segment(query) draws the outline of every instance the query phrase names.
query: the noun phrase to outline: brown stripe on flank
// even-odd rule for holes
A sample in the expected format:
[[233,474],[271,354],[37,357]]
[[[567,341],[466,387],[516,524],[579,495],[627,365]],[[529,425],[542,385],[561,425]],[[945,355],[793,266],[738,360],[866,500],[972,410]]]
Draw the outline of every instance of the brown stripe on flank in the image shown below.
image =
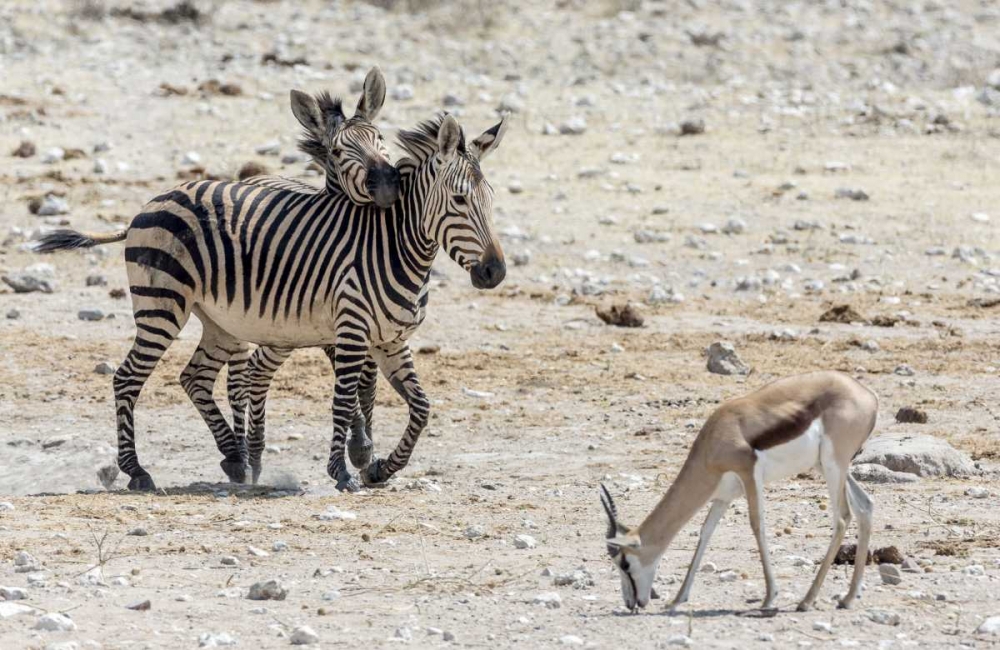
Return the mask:
[[780,419],[771,427],[763,431],[750,441],[751,446],[754,450],[763,451],[790,442],[803,434],[820,414],[822,410],[821,400],[817,399],[810,403],[805,405],[796,412]]

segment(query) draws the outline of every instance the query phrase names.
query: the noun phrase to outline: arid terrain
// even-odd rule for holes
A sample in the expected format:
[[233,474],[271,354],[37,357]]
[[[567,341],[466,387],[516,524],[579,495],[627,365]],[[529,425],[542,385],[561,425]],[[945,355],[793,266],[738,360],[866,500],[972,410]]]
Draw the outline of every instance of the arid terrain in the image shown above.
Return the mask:
[[[7,0],[0,10],[0,276],[31,268],[51,292],[18,293],[0,282],[0,587],[0,648],[280,648],[317,639],[320,647],[638,648],[987,647],[1000,642],[1000,587],[1000,175],[1000,6],[991,1],[681,2],[194,1],[193,9],[161,0]],[[433,416],[409,466],[385,488],[339,495],[325,473],[331,430],[332,373],[322,352],[303,349],[280,371],[268,405],[268,447],[262,486],[224,484],[213,439],[177,380],[200,335],[194,318],[156,370],[136,407],[138,454],[162,490],[150,495],[103,489],[95,472],[114,458],[115,414],[110,377],[94,368],[122,361],[134,333],[121,245],[42,257],[30,252],[29,240],[60,224],[100,232],[122,227],[157,193],[191,177],[232,178],[247,161],[307,183],[321,182],[294,148],[299,128],[288,107],[288,90],[331,91],[354,105],[365,72],[378,63],[390,91],[379,123],[388,136],[446,109],[477,134],[509,110],[513,125],[483,170],[496,191],[495,223],[508,259],[507,280],[491,293],[473,290],[465,273],[442,254],[437,262],[427,319],[413,341]],[[876,505],[875,547],[895,546],[918,567],[892,586],[870,565],[861,599],[850,612],[833,609],[850,576],[845,566],[831,570],[815,612],[794,612],[830,539],[826,486],[816,473],[776,485],[767,492],[767,524],[781,595],[775,616],[757,615],[764,579],[742,501],[733,505],[713,539],[689,603],[670,616],[664,609],[690,562],[703,512],[681,532],[662,561],[656,587],[663,597],[635,616],[623,610],[618,573],[606,556],[598,483],[615,494],[624,522],[636,524],[668,488],[704,418],[720,403],[784,375],[825,368],[849,372],[881,397],[876,436],[903,432],[945,439],[977,466],[968,477],[924,477],[909,483],[863,483]],[[381,379],[375,419],[376,453],[385,455],[404,430],[407,409]],[[723,376],[707,371],[705,349],[715,341],[730,341],[750,372]],[[645,321],[638,329],[605,325],[595,309],[634,302]],[[285,600],[248,600],[250,585],[274,578],[288,590]],[[857,312],[842,323],[819,318],[841,304]],[[926,423],[896,422],[903,406],[925,412]]]

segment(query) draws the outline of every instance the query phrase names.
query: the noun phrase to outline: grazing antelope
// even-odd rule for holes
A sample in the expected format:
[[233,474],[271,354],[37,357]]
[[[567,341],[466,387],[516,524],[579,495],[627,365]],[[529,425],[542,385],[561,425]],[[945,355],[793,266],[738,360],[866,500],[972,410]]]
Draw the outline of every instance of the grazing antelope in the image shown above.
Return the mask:
[[687,601],[695,575],[710,538],[728,506],[737,496],[746,495],[750,522],[759,549],[766,586],[763,609],[772,608],[777,591],[769,557],[764,519],[764,485],[817,467],[827,480],[834,531],[826,554],[808,592],[798,606],[799,612],[810,609],[840,546],[853,513],[859,520],[859,536],[854,570],[849,589],[838,606],[848,608],[856,596],[862,580],[872,525],[872,502],[849,473],[850,462],[875,427],[878,403],[875,395],[852,378],[839,372],[823,371],[783,378],[743,397],[727,401],[710,415],[696,438],[678,476],[659,503],[636,529],[621,525],[611,495],[603,485],[601,499],[609,521],[606,537],[607,551],[620,571],[623,598],[627,608],[645,607],[651,596],[658,563],[673,538],[707,501],[712,503],[686,576],[671,609]]

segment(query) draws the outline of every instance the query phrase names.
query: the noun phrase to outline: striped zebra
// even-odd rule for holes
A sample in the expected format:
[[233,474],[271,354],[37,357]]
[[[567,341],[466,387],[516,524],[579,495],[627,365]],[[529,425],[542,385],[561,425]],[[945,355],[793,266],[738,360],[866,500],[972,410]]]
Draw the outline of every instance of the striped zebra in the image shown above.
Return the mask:
[[215,181],[189,182],[152,199],[124,232],[99,237],[64,229],[41,238],[39,251],[86,247],[123,239],[137,332],[133,346],[114,376],[118,429],[118,465],[130,476],[129,489],[154,490],[152,477],[139,463],[134,440],[134,404],[144,383],[193,312],[201,320],[205,334],[222,354],[246,341],[279,349],[318,346],[332,346],[335,367],[334,428],[327,470],[342,491],[361,487],[346,466],[344,454],[347,431],[357,409],[360,374],[369,353],[410,405],[410,420],[404,435],[390,457],[369,464],[364,477],[367,483],[381,483],[405,465],[427,420],[428,403],[418,383],[406,340],[424,318],[431,265],[440,247],[469,274],[474,287],[488,290],[502,282],[506,270],[503,253],[492,227],[493,191],[481,171],[480,161],[500,144],[507,124],[505,118],[468,144],[454,116],[443,116],[399,134],[399,143],[409,155],[396,166],[401,171],[400,198],[388,209],[354,205],[346,194],[305,194],[253,184]]

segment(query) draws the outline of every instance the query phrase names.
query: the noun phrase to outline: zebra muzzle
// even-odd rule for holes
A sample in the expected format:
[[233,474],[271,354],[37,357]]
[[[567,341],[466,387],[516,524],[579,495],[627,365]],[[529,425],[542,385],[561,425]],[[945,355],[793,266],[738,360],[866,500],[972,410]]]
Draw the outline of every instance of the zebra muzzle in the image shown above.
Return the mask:
[[499,285],[505,277],[506,273],[506,267],[505,263],[502,259],[491,257],[475,265],[471,270],[470,275],[473,286],[478,289],[492,289]]
[[399,171],[393,166],[389,164],[381,164],[370,167],[367,171],[366,189],[377,207],[384,209],[391,207],[398,200],[400,187],[400,178]]

